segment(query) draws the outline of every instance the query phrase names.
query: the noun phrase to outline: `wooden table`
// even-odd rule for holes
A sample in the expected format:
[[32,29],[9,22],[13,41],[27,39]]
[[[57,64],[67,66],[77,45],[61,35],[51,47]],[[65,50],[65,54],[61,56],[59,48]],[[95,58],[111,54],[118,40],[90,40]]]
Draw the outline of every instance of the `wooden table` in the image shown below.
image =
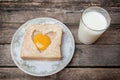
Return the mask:
[[[24,80],[22,79],[29,80],[120,80],[120,0],[40,0],[42,1],[36,0],[0,0],[0,80]],[[74,35],[76,47],[74,56],[72,60],[68,66],[64,69],[58,73],[47,77],[34,77],[27,74],[26,74],[19,69],[17,67],[12,60],[11,56],[10,55],[10,45],[12,37],[14,33],[20,26],[22,24],[28,20],[38,17],[50,17],[55,18],[61,21],[66,24],[73,34]],[[77,35],[78,25],[79,27],[79,21],[83,10],[91,6],[99,6],[104,8],[110,13],[112,20],[111,24],[109,28],[99,39],[95,44],[89,45],[85,45],[79,42]]]

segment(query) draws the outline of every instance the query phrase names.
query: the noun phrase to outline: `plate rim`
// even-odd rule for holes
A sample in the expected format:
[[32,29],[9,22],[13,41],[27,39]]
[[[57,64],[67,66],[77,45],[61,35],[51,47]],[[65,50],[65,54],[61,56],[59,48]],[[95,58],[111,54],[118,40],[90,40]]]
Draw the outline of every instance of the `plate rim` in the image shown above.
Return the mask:
[[[40,77],[49,76],[57,73],[64,69],[70,62],[74,54],[75,48],[75,42],[74,37],[71,31],[70,30],[65,24],[58,20],[54,18],[46,17],[42,17],[38,18],[34,18],[27,21],[22,24],[15,32],[12,38],[10,48],[11,55],[12,59],[17,67],[25,73],[29,74],[30,75]],[[20,29],[24,27],[21,27],[26,24],[28,22],[35,19],[47,19],[45,18],[55,20],[57,21],[66,27],[69,32],[70,32],[71,38],[73,42],[73,50],[71,54],[70,59],[69,57],[65,64],[62,64],[64,65],[60,67],[54,71],[50,74],[49,73],[44,75],[42,75],[31,73],[25,70],[18,64],[14,58],[12,49],[13,43],[14,38],[15,40],[15,36]]]

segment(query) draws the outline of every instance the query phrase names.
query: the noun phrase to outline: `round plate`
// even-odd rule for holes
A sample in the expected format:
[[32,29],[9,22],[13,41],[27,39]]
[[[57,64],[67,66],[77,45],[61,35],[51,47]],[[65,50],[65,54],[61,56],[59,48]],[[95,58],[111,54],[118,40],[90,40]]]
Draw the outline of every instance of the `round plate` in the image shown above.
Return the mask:
[[[11,55],[13,60],[18,67],[23,71],[28,74],[35,76],[48,76],[56,73],[63,69],[70,61],[73,56],[75,47],[75,44],[74,39],[71,32],[67,27],[66,25],[65,25],[61,22],[55,19],[51,18],[48,18],[44,17],[46,18],[38,18],[30,20],[23,24],[15,33],[12,40],[11,45]],[[23,60],[20,56],[21,49],[21,45],[23,41],[25,30],[25,29],[28,24],[56,24],[60,26],[61,28],[62,26],[63,32],[62,43],[61,47],[62,53],[62,60],[56,61],[48,61],[32,60]]]

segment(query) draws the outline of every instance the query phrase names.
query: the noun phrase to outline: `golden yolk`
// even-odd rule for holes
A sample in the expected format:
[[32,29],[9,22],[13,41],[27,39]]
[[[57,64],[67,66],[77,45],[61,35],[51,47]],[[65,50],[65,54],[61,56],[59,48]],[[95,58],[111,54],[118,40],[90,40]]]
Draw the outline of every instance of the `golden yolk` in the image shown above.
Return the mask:
[[36,46],[39,50],[45,50],[50,44],[51,43],[50,38],[46,35],[42,34],[38,33],[40,34],[36,34],[33,39],[33,41]]

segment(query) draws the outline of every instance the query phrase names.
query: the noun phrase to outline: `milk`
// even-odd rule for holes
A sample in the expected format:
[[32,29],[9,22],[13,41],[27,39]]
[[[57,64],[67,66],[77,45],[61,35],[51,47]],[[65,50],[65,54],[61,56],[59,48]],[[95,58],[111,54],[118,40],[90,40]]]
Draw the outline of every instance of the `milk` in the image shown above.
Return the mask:
[[81,19],[78,32],[78,36],[80,41],[81,42],[85,44],[90,44],[96,41],[105,30],[107,27],[107,21],[105,17],[100,13],[95,11],[90,11],[92,12],[88,12],[83,15],[82,14],[82,19]]

